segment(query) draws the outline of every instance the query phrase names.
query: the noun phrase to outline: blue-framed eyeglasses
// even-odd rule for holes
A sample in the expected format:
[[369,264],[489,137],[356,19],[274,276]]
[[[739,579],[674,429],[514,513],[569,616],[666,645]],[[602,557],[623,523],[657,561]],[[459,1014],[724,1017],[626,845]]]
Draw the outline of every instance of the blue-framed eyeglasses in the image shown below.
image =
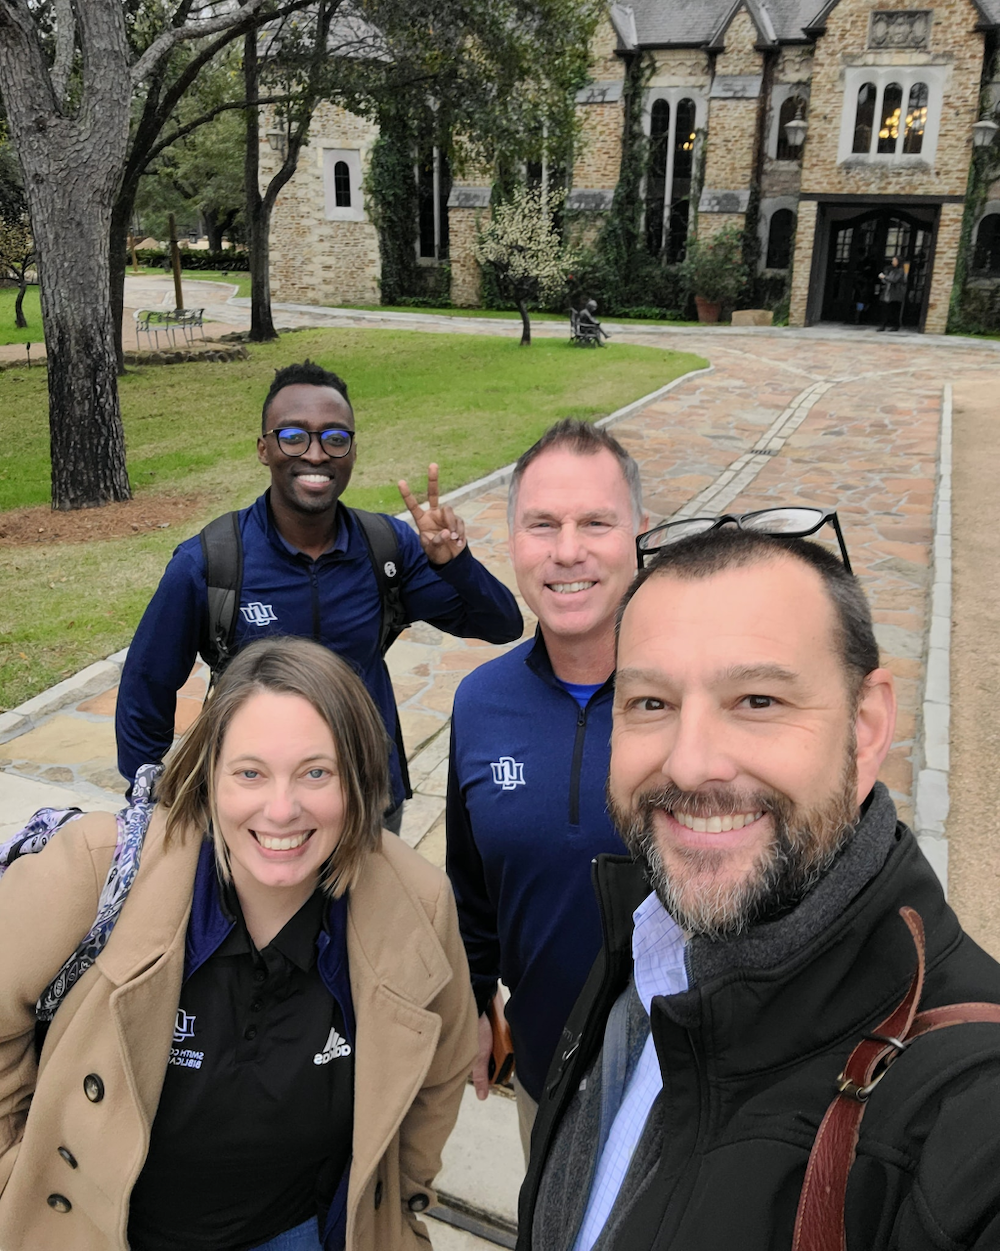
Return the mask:
[[699,517],[665,522],[638,536],[636,542],[638,565],[641,570],[663,548],[679,541],[729,525],[733,525],[744,530],[777,537],[802,538],[810,536],[827,524],[831,525],[837,538],[843,563],[848,573],[852,573],[850,561],[836,511],[832,509],[792,506],[765,509],[739,515],[729,514],[713,517]]
[[341,428],[330,428],[317,432],[291,426],[267,430],[264,437],[273,434],[280,449],[289,457],[298,457],[303,455],[311,445],[313,438],[318,439],[321,447],[328,456],[335,458],[344,457],[351,451],[355,432]]

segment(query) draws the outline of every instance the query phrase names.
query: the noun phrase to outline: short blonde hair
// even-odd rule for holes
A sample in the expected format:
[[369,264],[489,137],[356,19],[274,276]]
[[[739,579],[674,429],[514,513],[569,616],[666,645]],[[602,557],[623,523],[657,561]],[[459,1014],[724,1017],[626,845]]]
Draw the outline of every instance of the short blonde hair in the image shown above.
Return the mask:
[[190,828],[211,832],[220,876],[230,881],[229,855],[215,819],[216,768],[224,738],[234,715],[255,693],[267,692],[294,694],[306,700],[328,725],[335,744],[345,809],[344,825],[337,845],[321,872],[320,885],[330,897],[339,897],[356,881],[365,857],[379,845],[382,817],[389,798],[389,740],[377,708],[361,680],[349,665],[322,645],[301,638],[285,637],[257,641],[242,650],[226,669],[201,712],[170,757],[155,793],[167,813],[165,838],[169,841]]

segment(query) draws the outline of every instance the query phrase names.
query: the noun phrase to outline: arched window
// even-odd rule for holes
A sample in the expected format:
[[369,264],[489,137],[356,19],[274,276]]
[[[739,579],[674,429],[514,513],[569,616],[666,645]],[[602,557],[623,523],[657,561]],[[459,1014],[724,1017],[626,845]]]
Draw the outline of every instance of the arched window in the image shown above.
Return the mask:
[[351,193],[350,176],[348,164],[342,160],[336,162],[334,168],[334,180],[335,204],[337,208],[351,208]]
[[879,154],[895,154],[899,131],[902,105],[902,86],[898,83],[890,83],[884,88],[881,123],[879,128],[877,150]]
[[804,117],[805,110],[805,100],[798,96],[788,96],[782,104],[779,115],[776,160],[797,160],[801,154],[801,148],[793,148],[788,142],[785,128],[787,123],[795,119],[799,114],[800,108]]
[[874,84],[869,82],[863,84],[859,91],[858,96],[852,153],[868,153],[871,145],[874,122],[874,116],[877,92]]
[[905,125],[903,152],[910,154],[919,154],[922,149],[927,116],[928,88],[925,83],[917,82],[910,87]]
[[666,100],[658,99],[652,105],[650,120],[650,133],[646,188],[646,250],[655,255],[659,254],[662,244],[664,204],[666,189],[670,119],[670,106]]
[[1000,213],[991,213],[982,219],[979,228],[973,262],[973,269],[976,273],[995,275],[1000,274]]
[[673,175],[675,179],[691,179],[693,164],[693,155],[696,133],[695,129],[696,111],[695,102],[689,98],[683,98],[677,104]]
[[769,228],[766,261],[766,269],[788,269],[790,264],[795,222],[794,213],[789,209],[778,209],[771,217]]

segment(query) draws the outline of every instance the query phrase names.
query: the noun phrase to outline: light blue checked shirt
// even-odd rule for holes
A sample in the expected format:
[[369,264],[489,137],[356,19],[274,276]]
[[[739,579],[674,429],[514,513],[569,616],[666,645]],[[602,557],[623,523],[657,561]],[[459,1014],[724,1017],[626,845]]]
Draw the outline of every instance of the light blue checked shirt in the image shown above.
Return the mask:
[[[629,1081],[598,1164],[581,1228],[572,1251],[590,1251],[608,1219],[655,1099],[663,1086],[652,1035],[648,1035],[637,1065]],[[684,960],[685,940],[683,932],[654,893],[649,895],[635,911],[632,944],[636,988],[639,998],[648,1014],[654,996],[680,993],[689,987]]]

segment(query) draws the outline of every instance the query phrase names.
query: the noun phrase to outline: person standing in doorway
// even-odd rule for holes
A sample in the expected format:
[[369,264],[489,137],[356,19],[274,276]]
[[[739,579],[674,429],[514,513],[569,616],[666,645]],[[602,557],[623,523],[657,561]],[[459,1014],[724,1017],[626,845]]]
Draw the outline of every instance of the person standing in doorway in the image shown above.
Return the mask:
[[880,295],[881,321],[878,331],[898,331],[901,327],[902,314],[905,297],[906,273],[898,255],[894,255],[889,266],[878,276],[882,284]]

